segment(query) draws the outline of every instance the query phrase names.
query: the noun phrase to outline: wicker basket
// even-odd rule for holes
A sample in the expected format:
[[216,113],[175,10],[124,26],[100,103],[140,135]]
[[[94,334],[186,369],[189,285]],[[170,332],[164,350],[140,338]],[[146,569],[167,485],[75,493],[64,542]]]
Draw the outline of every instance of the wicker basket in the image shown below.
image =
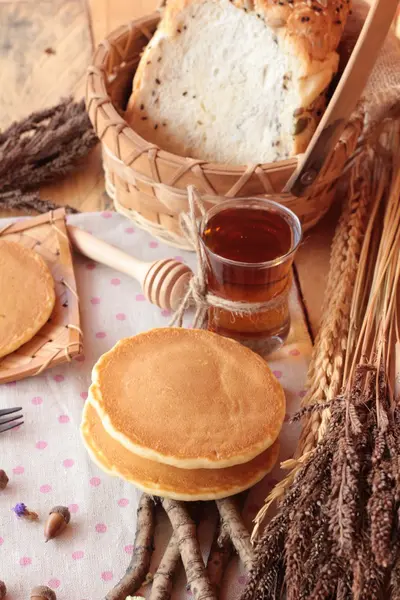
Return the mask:
[[337,181],[347,160],[353,153],[363,124],[358,120],[347,125],[339,142],[307,196],[299,198],[281,191],[298,165],[298,157],[273,163],[238,167],[211,163],[175,155],[165,151],[141,138],[123,119],[124,110],[131,91],[132,81],[142,50],[154,33],[160,17],[159,12],[118,28],[101,43],[94,56],[94,64],[89,69],[87,81],[86,100],[88,113],[102,144],[107,193],[113,199],[116,210],[127,216],[138,225],[166,243],[183,248],[189,247],[180,230],[179,221],[180,212],[187,210],[187,185],[194,184],[202,195],[206,206],[211,205],[225,198],[252,196],[268,196],[292,209],[301,220],[304,229],[310,228],[327,212],[333,200]]

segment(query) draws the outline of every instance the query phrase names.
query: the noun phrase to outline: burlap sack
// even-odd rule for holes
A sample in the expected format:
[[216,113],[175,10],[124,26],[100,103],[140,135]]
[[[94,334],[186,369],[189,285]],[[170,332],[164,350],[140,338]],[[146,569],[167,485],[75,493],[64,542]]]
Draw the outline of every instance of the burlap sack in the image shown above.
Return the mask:
[[[386,118],[400,118],[400,43],[393,30],[391,30],[380,53],[354,115],[353,118],[357,118],[360,114],[364,115],[365,123],[364,135],[371,131]],[[349,17],[341,44],[341,55],[349,56],[355,44],[366,18],[370,6],[362,0],[353,0],[353,11]],[[397,2],[397,0],[385,0],[389,2]]]

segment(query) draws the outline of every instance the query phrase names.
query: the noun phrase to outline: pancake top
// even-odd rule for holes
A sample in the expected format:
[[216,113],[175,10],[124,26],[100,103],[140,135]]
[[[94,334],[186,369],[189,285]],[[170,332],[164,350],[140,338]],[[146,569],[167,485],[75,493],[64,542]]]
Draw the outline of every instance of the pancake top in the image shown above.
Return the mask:
[[55,299],[54,282],[50,271],[45,262],[38,253],[19,244],[8,240],[0,240],[0,357],[7,355],[31,339],[47,321],[54,307]]
[[207,331],[167,328],[153,330],[120,341],[114,348],[100,358],[93,370],[92,399],[108,433],[128,449],[142,457],[181,468],[223,468],[249,461],[270,446],[278,436],[285,415],[285,396],[282,388],[263,359],[238,343]]

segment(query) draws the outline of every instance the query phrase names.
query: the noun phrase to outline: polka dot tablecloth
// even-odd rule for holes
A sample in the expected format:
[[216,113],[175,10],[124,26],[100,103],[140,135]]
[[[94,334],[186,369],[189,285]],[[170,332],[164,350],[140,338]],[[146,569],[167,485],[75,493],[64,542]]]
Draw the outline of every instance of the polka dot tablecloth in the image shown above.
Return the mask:
[[[128,277],[76,255],[75,266],[81,309],[81,319],[84,336],[84,354],[68,365],[50,370],[39,376],[0,386],[0,408],[23,405],[25,424],[18,430],[0,436],[0,467],[8,473],[10,481],[6,490],[0,492],[0,578],[6,582],[9,590],[8,600],[26,600],[33,586],[43,584],[55,589],[58,600],[95,600],[103,598],[124,572],[133,549],[137,503],[140,493],[131,485],[101,472],[90,460],[81,441],[79,431],[82,408],[87,396],[91,370],[96,360],[120,339],[154,327],[168,326],[171,314],[147,303],[137,283]],[[172,255],[194,267],[194,255],[168,248],[134,227],[123,217],[114,212],[70,216],[69,221],[141,259],[149,261]],[[296,410],[302,397],[311,347],[297,295],[293,290],[291,298],[293,325],[288,343],[267,361],[285,389],[287,400],[287,421]],[[44,544],[43,527],[50,508],[59,504],[69,506],[72,522],[60,537]],[[249,527],[266,494],[282,474],[277,468],[250,492],[243,512]],[[239,597],[245,583],[245,574],[234,559],[226,572],[225,598],[232,600]],[[284,423],[281,439],[281,461],[291,456],[299,433],[297,427]],[[156,530],[156,546],[151,569],[155,568],[168,540],[170,529],[166,518],[162,516]],[[199,535],[206,559],[216,514],[211,511],[209,520],[199,526]],[[40,516],[40,522],[18,520],[11,509],[17,502],[23,502]],[[184,584],[184,576],[180,572],[175,599],[191,598]]]

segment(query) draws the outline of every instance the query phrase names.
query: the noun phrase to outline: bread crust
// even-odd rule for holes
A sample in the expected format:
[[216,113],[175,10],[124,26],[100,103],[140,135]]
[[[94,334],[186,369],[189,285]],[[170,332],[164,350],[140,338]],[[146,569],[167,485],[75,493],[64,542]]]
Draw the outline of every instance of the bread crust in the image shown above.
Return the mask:
[[[289,39],[295,43],[297,51],[310,61],[315,60],[325,60],[328,55],[336,50],[342,36],[347,18],[351,8],[351,0],[233,0],[231,3],[247,12],[254,12],[270,27],[276,30],[277,34]],[[194,4],[199,4],[206,0],[169,0],[163,19],[163,30],[168,35],[177,33],[176,20],[182,10]]]
[[[296,85],[299,91],[299,105],[293,107],[292,139],[290,143],[284,142],[285,152],[276,152],[272,160],[279,160],[303,153],[317,127],[326,105],[326,91],[339,66],[339,57],[336,51],[350,10],[350,0],[230,0],[231,4],[237,8],[262,20],[274,33],[276,42],[285,54],[296,57]],[[183,32],[189,8],[205,4],[208,0],[169,0],[158,28],[153,38],[145,49],[134,79],[132,93],[125,116],[134,129],[148,141],[168,151],[201,159],[218,160],[211,157],[189,152],[180,146],[170,148],[170,132],[166,130],[152,118],[151,112],[144,116],[140,112],[141,106],[145,105],[147,110],[150,103],[146,101],[146,70],[153,60],[153,75],[156,81],[154,58],[161,50],[166,40],[179,42],[179,37]]]

